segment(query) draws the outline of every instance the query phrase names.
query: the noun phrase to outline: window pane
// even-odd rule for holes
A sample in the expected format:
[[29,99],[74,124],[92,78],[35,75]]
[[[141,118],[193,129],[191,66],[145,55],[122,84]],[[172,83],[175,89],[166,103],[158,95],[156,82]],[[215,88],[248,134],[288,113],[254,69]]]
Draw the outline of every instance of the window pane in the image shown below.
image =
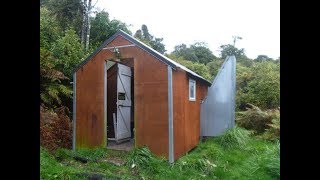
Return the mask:
[[125,100],[125,93],[119,92],[118,95],[118,100]]
[[190,97],[193,98],[194,98],[194,85],[195,84],[191,83],[190,92]]
[[194,99],[195,99],[195,82],[191,80],[189,82],[189,98]]
[[196,86],[196,82],[194,80],[190,79],[189,80],[189,100],[194,101],[195,101],[196,97],[196,88],[195,90]]

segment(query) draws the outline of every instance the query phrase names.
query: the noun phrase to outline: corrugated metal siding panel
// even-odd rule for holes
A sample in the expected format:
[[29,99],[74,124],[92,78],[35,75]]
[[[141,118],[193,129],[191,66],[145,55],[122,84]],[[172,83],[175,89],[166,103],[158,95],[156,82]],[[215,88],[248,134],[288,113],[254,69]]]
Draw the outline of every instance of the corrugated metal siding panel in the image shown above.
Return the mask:
[[212,85],[209,89],[208,95],[205,101],[202,105],[201,110],[201,136],[218,136],[224,133],[228,129],[234,127],[235,121],[235,93],[236,89],[235,85],[236,81],[236,60],[235,56],[228,56],[225,60],[218,73]]

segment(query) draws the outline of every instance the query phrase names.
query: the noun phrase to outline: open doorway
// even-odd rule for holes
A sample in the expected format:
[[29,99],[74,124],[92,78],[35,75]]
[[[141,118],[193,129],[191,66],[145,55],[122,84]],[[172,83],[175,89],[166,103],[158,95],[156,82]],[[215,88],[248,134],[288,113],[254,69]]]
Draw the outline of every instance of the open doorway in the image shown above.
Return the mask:
[[134,69],[133,58],[128,58],[126,59],[122,59],[119,61],[108,60],[107,63],[107,141],[107,148],[112,149],[120,150],[124,150],[128,151],[132,149],[134,145]]

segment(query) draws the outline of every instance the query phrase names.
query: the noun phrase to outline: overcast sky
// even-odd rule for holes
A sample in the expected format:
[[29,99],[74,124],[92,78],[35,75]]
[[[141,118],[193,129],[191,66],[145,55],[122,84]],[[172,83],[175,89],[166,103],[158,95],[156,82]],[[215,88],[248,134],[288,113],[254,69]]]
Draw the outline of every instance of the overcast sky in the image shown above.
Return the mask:
[[[183,0],[160,0],[156,1],[148,0],[98,0],[97,6],[100,10],[104,9],[109,13],[110,19],[117,19],[131,25],[130,29],[133,33],[140,28],[142,24],[146,24],[151,34],[158,38],[162,37],[168,54],[173,50],[175,45],[184,43],[188,45],[198,41],[204,41],[213,52],[214,55],[219,56],[219,46],[225,44],[232,44],[232,36],[239,36],[243,38],[236,43],[236,48],[244,48],[246,55],[250,58],[256,58],[258,55],[263,54],[275,59],[280,56],[280,0]],[[93,5],[96,1],[97,0],[93,0]]]

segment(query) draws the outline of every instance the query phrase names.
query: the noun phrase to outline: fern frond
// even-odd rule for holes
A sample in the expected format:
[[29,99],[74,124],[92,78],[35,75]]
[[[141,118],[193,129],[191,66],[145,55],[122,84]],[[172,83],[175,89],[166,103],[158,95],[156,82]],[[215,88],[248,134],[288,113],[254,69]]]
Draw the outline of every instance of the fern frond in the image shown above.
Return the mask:
[[71,88],[68,87],[61,84],[58,86],[60,91],[62,94],[67,96],[70,97],[70,95],[71,95],[73,91],[72,92]]

